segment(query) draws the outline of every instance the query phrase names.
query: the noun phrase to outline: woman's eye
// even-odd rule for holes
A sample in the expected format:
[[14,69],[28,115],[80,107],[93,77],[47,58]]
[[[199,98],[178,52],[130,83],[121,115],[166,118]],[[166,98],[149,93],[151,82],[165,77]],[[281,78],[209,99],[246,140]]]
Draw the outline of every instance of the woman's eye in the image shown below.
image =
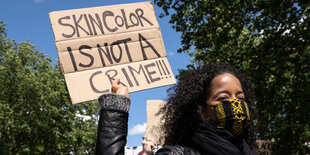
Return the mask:
[[216,100],[217,101],[223,101],[227,99],[227,97],[221,97]]
[[244,97],[238,97],[239,100],[244,100]]

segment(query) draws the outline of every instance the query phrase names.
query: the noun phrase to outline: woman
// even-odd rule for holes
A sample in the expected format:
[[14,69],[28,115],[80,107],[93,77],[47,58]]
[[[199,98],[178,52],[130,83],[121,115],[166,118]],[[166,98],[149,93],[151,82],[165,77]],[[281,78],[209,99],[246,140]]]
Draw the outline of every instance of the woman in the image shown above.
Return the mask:
[[[162,138],[165,142],[165,146],[158,150],[155,154],[257,154],[255,147],[255,123],[256,119],[254,107],[254,98],[252,89],[247,79],[240,73],[228,65],[222,64],[208,64],[198,69],[189,71],[183,75],[177,85],[170,89],[168,103],[159,112],[164,114],[163,118],[165,122],[162,127],[162,129],[166,135]],[[123,153],[123,147],[125,146],[126,136],[121,139],[113,137],[127,133],[127,125],[128,113],[122,111],[123,116],[115,118],[106,116],[104,120],[109,122],[107,118],[111,121],[121,122],[122,129],[117,130],[113,130],[114,135],[111,137],[103,137],[104,129],[110,129],[107,131],[112,131],[111,125],[100,128],[100,124],[107,124],[100,118],[98,132],[98,138],[96,151],[102,148],[109,150],[117,151],[111,154]],[[118,85],[119,81],[114,81],[112,88],[118,95],[110,96],[113,94],[103,95],[99,99],[102,108],[101,114],[108,109],[116,110],[112,107],[117,105],[119,109],[129,109],[129,99],[124,99],[123,95],[129,97],[128,93],[128,89]],[[121,141],[124,146],[114,145]],[[125,121],[118,121],[122,117]],[[103,150],[95,153],[104,153]]]

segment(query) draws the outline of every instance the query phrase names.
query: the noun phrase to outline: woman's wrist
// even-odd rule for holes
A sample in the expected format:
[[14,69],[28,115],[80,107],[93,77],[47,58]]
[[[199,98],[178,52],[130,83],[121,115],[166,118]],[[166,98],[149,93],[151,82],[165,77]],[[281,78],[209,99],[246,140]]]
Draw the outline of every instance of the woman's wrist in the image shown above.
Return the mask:
[[119,110],[127,112],[129,111],[131,102],[129,98],[123,95],[119,95],[112,93],[108,93],[110,94],[105,94],[101,95],[98,99],[100,107],[103,109],[112,109]]

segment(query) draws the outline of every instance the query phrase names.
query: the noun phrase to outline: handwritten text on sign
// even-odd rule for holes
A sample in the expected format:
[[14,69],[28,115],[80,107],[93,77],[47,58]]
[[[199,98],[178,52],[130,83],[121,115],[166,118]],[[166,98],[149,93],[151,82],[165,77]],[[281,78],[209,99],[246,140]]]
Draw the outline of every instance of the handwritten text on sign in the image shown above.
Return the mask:
[[64,73],[67,73],[92,69],[121,64],[132,62],[140,61],[157,58],[164,57],[166,56],[166,54],[160,33],[158,30],[145,30],[137,33],[123,34],[118,34],[111,36],[96,38],[83,39],[83,41],[79,41],[78,45],[75,45],[69,41],[61,42],[56,45],[58,45],[59,55],[62,66]]
[[52,12],[49,14],[52,25],[54,32],[55,37],[55,41],[67,40],[79,38],[85,38],[93,36],[97,36],[114,34],[118,33],[138,31],[143,30],[155,28],[159,28],[159,27],[152,4],[149,2],[143,2],[141,3],[135,3],[109,6],[89,8],[70,10]]
[[[129,87],[130,92],[133,92],[171,84],[175,84],[176,82],[170,66],[166,58],[159,58],[150,60],[132,63],[109,67],[86,71],[67,74],[65,76],[70,94],[73,103],[83,102],[89,100],[89,98],[97,98],[98,94],[109,93],[111,90],[111,84],[113,80],[117,78],[121,78],[122,80],[120,84]],[[88,81],[86,82],[80,82],[82,81]],[[89,95],[83,95],[87,93]]]
[[[49,14],[55,38],[56,45],[62,70],[64,74],[71,98],[73,103],[77,103],[95,99],[102,94],[110,91],[111,81],[116,78],[122,78],[122,84],[130,88],[130,92],[152,88],[176,83],[168,62],[165,58],[166,54],[159,25],[151,2],[143,2],[128,4],[100,7],[81,9],[52,12]],[[132,66],[137,63],[140,64],[135,67]],[[167,78],[163,77],[167,74]],[[126,67],[122,66],[126,64]]]

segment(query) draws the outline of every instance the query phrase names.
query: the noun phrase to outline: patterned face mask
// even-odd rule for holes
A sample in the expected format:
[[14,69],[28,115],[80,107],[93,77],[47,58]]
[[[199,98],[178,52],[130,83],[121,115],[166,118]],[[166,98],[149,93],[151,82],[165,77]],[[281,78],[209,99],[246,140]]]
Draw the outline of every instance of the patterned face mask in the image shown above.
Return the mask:
[[238,99],[228,101],[224,101],[212,107],[214,107],[214,109],[216,117],[216,126],[217,128],[221,128],[229,130],[233,135],[237,135],[238,136],[242,135],[244,127],[245,127],[246,120],[250,120],[249,109],[247,103]]

